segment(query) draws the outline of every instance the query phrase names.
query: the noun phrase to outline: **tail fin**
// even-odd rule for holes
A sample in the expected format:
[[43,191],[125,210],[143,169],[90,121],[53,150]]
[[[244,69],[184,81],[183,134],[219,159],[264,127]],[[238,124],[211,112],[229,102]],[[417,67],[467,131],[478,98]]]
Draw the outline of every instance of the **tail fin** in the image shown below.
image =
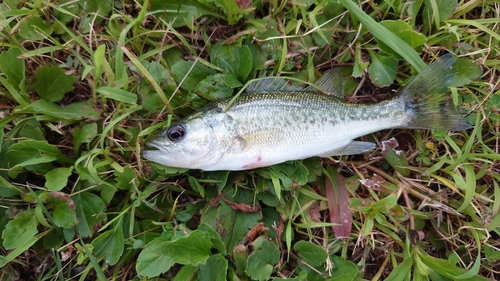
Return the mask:
[[405,112],[408,114],[409,120],[405,127],[414,128],[452,130],[464,130],[472,127],[465,117],[463,111],[457,111],[454,106],[450,96],[446,95],[447,89],[456,73],[456,68],[452,67],[456,60],[449,54],[442,56],[442,57],[431,64],[415,77],[403,90],[400,97],[404,101],[405,107]]

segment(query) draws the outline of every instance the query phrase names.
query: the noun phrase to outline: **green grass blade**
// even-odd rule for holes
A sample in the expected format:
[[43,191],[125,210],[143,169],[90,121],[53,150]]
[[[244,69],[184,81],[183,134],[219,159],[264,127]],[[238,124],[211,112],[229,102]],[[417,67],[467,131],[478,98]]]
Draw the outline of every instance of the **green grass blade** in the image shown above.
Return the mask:
[[388,30],[374,20],[361,9],[351,0],[339,0],[339,3],[342,5],[354,15],[355,15],[368,31],[391,48],[400,55],[407,61],[419,72],[423,70],[426,66],[426,65],[419,56],[417,52],[410,46],[393,33]]
[[92,265],[96,273],[98,278],[103,281],[107,279],[104,273],[97,260],[92,253],[92,252],[86,245],[80,236],[80,242]]
[[[451,19],[446,21],[447,23],[459,25],[470,25],[475,27],[483,31],[492,37],[498,40],[500,40],[500,34],[493,31],[494,30],[489,29],[479,22],[475,20],[452,19]],[[492,19],[494,22],[499,23],[500,21],[499,19]]]

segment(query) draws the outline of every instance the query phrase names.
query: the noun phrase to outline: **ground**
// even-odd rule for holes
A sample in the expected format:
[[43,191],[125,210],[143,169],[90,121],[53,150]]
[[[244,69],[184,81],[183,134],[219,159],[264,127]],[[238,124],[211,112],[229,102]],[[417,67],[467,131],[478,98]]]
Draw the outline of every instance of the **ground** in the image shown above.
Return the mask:
[[[0,4],[0,184],[1,280],[282,280],[499,280],[500,243],[499,86],[500,5],[495,1],[460,2],[451,0],[353,2],[349,0],[247,1],[218,0],[126,1],[94,0],[45,2],[8,0]],[[141,158],[146,142],[173,122],[191,114],[213,100],[238,95],[254,78],[275,76],[290,77],[298,85],[314,82],[330,69],[341,68],[346,98],[351,103],[374,103],[391,98],[430,63],[449,52],[456,57],[456,75],[448,91],[454,105],[465,114],[475,128],[461,131],[395,129],[376,132],[360,139],[377,143],[377,150],[362,155],[305,159],[242,172],[212,172],[166,167]]]

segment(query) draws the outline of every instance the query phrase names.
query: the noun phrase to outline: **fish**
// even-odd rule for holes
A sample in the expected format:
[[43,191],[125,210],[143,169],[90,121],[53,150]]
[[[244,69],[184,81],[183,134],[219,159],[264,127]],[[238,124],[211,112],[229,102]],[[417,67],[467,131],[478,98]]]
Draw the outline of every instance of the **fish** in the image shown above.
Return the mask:
[[315,84],[304,88],[293,85],[283,78],[264,78],[248,86],[247,90],[235,99],[229,98],[213,101],[193,114],[170,126],[147,143],[148,149],[144,150],[142,155],[146,159],[166,166],[211,171],[227,170],[233,171],[254,169],[293,160],[298,160],[313,157],[325,157],[359,154],[370,152],[376,148],[376,143],[354,140],[365,135],[386,129],[400,128],[449,130],[456,131],[466,130],[473,127],[462,110],[456,109],[447,93],[449,86],[457,72],[455,64],[456,60],[450,53],[434,61],[407,83],[396,97],[376,103],[362,104],[347,102],[344,97],[342,77],[336,68],[323,75]]

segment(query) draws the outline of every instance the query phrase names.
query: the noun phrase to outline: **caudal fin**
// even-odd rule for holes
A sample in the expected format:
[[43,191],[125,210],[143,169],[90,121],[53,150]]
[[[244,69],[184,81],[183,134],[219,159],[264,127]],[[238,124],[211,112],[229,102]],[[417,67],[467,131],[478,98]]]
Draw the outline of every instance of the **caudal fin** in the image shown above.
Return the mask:
[[449,54],[443,56],[428,66],[411,81],[403,90],[400,97],[404,102],[407,115],[409,120],[405,127],[412,128],[436,129],[447,130],[464,130],[473,127],[466,119],[464,112],[456,110],[447,89],[456,73],[456,67],[453,66],[456,60]]

